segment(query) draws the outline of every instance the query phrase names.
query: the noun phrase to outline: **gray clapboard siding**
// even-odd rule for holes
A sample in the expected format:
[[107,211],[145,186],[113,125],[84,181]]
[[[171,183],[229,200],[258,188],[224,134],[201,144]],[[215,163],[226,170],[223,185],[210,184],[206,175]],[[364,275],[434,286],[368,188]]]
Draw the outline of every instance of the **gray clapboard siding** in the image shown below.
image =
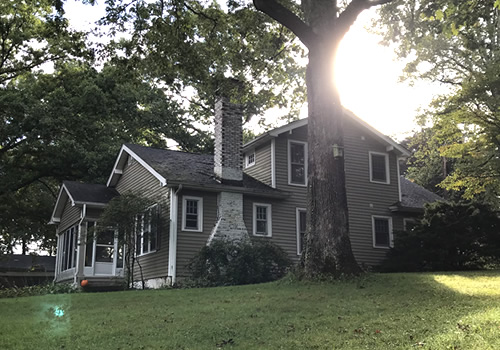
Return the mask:
[[70,227],[78,223],[81,218],[81,208],[76,206],[71,206],[71,201],[67,198],[64,208],[63,212],[61,216],[61,221],[58,227],[57,234],[63,232]]
[[[397,158],[393,153],[389,153],[390,184],[379,184],[370,182],[369,163],[369,151],[388,153],[384,144],[367,130],[351,120],[346,119],[344,128],[346,180],[349,214],[350,234],[354,255],[359,263],[371,265],[379,264],[385,257],[387,249],[373,248],[372,215],[389,216],[393,217],[393,229],[398,230],[402,228],[402,218],[392,215],[388,207],[399,200],[397,165]],[[293,130],[291,133],[284,133],[275,139],[276,183],[276,188],[293,194],[282,202],[263,201],[257,198],[245,197],[245,219],[250,233],[252,229],[252,202],[272,203],[272,213],[273,235],[271,240],[284,248],[292,259],[298,260],[297,245],[296,208],[306,208],[306,201],[307,191],[306,187],[288,185],[288,140],[307,142],[307,125]],[[270,142],[261,147],[270,151]]]
[[[177,277],[185,277],[189,276],[188,264],[191,260],[206,244],[216,221],[217,215],[217,194],[212,192],[205,192],[186,190],[182,190],[178,195],[178,216],[177,255]],[[183,203],[183,196],[201,197],[203,200],[203,232],[198,232],[182,231]]]
[[[392,217],[389,207],[399,200],[397,165],[397,158],[395,154],[386,152],[386,146],[370,133],[351,120],[346,119],[344,130],[345,152],[346,183],[347,191],[351,242],[354,254],[359,263],[370,265],[377,265],[384,259],[388,249],[373,248],[372,215],[388,216]],[[369,156],[370,151],[385,153],[389,153],[389,162],[390,184],[380,184],[370,182]],[[393,217],[393,228],[399,227],[399,221]]]
[[[255,165],[249,167],[244,169],[245,173],[246,173],[258,180],[270,186],[272,185],[271,172],[271,149],[270,143],[255,149]],[[251,150],[245,154],[244,161],[245,161],[244,166],[246,166],[246,154],[253,152]]]
[[[168,188],[161,186],[159,180],[155,177],[139,163],[131,158],[123,170],[123,173],[116,186],[117,191],[122,194],[130,192],[150,198],[160,206],[160,211],[162,227],[160,228],[159,241],[159,248],[154,252],[137,257],[142,268],[142,272],[145,279],[165,277],[168,275],[168,263],[169,241],[168,227],[170,206],[169,192]],[[134,268],[134,279],[140,279],[140,271],[137,265]]]

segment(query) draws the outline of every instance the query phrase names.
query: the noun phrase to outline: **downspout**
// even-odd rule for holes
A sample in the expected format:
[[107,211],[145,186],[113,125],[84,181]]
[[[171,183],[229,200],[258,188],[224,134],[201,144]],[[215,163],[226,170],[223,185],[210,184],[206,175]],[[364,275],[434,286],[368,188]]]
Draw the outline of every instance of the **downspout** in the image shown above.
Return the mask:
[[399,201],[401,204],[402,199],[401,186],[401,182],[400,175],[401,177],[400,170],[400,160],[404,159],[401,157],[396,157],[397,172],[398,188]]
[[271,141],[271,186],[272,188],[276,188],[276,170],[275,151],[275,139],[274,137]]
[[178,194],[182,189],[182,183],[177,189],[171,188],[170,193],[170,227],[169,229],[170,233],[169,246],[169,256],[168,275],[170,278],[170,284],[173,286],[176,282],[176,267],[177,245],[177,230],[178,208]]
[[81,252],[82,230],[82,224],[86,216],[86,211],[87,207],[86,204],[83,204],[81,219],[78,224],[78,231],[77,248],[77,252],[75,265],[74,284],[78,286],[78,281],[79,275],[81,271],[81,265],[80,260],[82,256]]
[[59,273],[60,255],[59,257],[60,251],[60,235],[57,231],[59,230],[56,230],[57,240],[56,252],[56,256],[55,269],[54,278],[53,282],[55,283],[57,279]]

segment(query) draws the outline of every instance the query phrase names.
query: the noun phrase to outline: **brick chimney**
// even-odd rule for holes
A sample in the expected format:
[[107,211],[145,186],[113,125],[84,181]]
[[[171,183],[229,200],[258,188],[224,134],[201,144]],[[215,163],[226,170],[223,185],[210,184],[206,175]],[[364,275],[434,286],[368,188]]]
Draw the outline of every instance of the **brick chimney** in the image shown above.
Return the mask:
[[231,103],[227,97],[218,97],[215,106],[215,141],[214,170],[215,176],[222,182],[241,182],[243,177],[242,166],[242,118],[243,114],[241,105]]
[[[242,163],[242,118],[243,114],[241,105],[230,103],[229,99],[225,97],[220,97],[216,100],[215,111],[215,139],[214,172],[216,177],[224,184],[231,186],[241,186],[243,178]],[[217,220],[207,243],[208,244],[215,240],[242,241],[249,239],[248,231],[243,219],[243,194],[238,191],[222,191],[218,194],[217,201]]]

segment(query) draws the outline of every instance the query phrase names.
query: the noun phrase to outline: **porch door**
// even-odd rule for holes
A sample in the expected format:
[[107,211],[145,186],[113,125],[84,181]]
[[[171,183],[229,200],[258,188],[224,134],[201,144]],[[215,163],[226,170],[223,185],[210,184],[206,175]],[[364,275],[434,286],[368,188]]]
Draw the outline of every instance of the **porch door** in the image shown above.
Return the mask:
[[99,233],[96,238],[95,243],[95,260],[94,271],[95,275],[115,275],[116,261],[116,248],[115,231],[110,229]]

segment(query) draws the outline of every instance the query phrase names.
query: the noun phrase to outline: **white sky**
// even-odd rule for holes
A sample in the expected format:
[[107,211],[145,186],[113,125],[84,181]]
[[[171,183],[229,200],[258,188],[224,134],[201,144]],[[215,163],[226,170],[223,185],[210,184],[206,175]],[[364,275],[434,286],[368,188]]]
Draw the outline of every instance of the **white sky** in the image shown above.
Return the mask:
[[[395,55],[390,48],[379,45],[380,38],[368,32],[367,28],[370,24],[370,20],[375,14],[375,9],[362,13],[342,42],[339,51],[336,64],[336,79],[343,105],[380,131],[398,140],[402,140],[415,127],[414,120],[417,111],[420,107],[425,108],[434,96],[439,92],[437,87],[424,83],[416,84],[412,87],[405,83],[398,83],[398,79],[404,66],[402,62],[394,61]],[[74,27],[80,29],[93,27],[93,22],[105,14],[104,6],[90,6],[71,0],[64,4],[67,16]],[[272,124],[272,112],[265,115],[271,119],[267,121]]]

